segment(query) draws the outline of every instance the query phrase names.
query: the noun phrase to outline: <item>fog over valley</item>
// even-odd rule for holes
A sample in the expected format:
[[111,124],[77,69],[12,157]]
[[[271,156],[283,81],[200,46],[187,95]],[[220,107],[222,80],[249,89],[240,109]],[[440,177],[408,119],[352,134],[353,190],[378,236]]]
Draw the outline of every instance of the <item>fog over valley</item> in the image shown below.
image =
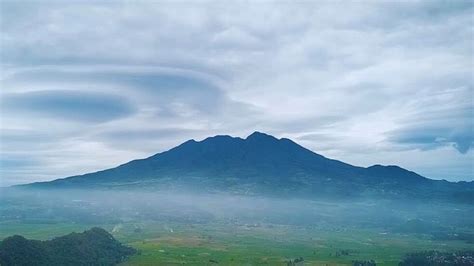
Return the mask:
[[201,0],[197,1],[141,0],[88,1],[0,0],[0,266],[173,266],[178,265],[285,266],[474,266],[474,1],[465,0],[363,1]]

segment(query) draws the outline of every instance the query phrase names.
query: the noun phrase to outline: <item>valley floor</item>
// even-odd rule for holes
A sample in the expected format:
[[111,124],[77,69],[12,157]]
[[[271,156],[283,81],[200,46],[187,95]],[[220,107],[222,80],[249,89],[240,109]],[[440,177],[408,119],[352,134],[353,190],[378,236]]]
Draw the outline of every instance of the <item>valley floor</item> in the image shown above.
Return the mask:
[[[139,250],[139,254],[133,256],[122,265],[286,265],[289,260],[302,257],[306,265],[352,265],[353,260],[374,260],[379,265],[397,265],[406,253],[427,250],[452,251],[459,250],[474,250],[474,245],[461,241],[446,241],[432,240],[429,236],[396,234],[381,230],[373,229],[301,227],[265,224],[205,223],[195,224],[175,223],[151,222],[134,223],[104,224],[100,226],[106,229],[123,243]],[[1,222],[0,227],[0,239],[17,233],[31,239],[48,239],[75,231],[79,232],[89,228],[88,224],[66,224],[17,223]]]

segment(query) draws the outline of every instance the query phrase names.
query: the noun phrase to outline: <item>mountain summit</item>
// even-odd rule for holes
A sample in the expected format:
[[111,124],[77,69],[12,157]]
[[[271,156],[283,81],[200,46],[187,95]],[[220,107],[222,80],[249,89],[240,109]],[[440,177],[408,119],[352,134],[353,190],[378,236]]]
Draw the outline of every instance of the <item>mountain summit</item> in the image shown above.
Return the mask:
[[439,181],[431,180],[397,166],[389,166],[375,165],[367,168],[354,166],[337,160],[330,159],[309,150],[286,138],[279,139],[261,132],[254,132],[245,139],[223,135],[209,137],[201,141],[189,140],[174,148],[144,159],[134,160],[120,166],[102,171],[45,182],[26,185],[28,187],[134,189],[188,189],[217,192],[222,191],[239,194],[270,194],[278,196],[295,195],[306,197],[327,196],[351,197],[375,194],[392,197],[405,196],[409,194],[414,196],[433,195],[441,191],[445,192],[444,187],[452,187],[457,184],[441,186]]

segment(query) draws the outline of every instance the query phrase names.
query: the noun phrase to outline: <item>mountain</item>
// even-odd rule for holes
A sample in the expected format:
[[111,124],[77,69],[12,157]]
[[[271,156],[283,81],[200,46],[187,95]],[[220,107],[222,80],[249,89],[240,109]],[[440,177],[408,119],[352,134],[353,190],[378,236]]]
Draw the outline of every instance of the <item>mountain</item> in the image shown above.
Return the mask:
[[8,266],[11,265],[74,265],[115,265],[122,261],[127,257],[135,253],[134,249],[124,246],[119,242],[113,238],[113,236],[103,229],[99,228],[93,228],[82,233],[73,233],[47,241],[29,240],[21,236],[17,235],[5,238],[0,244],[0,265]]
[[323,196],[353,197],[357,196],[378,195],[388,197],[403,197],[407,196],[430,197],[434,195],[442,197],[451,197],[453,193],[465,193],[467,187],[469,193],[473,187],[471,183],[467,185],[432,180],[397,166],[389,166],[375,165],[367,168],[354,166],[343,162],[327,158],[311,151],[286,138],[279,139],[261,132],[255,132],[244,139],[220,135],[207,138],[201,141],[189,140],[174,148],[144,159],[134,160],[117,167],[97,172],[60,179],[49,182],[34,183],[25,186],[40,188],[81,188],[126,189],[138,188],[147,189],[189,189],[216,192],[222,191],[240,194],[310,197]]

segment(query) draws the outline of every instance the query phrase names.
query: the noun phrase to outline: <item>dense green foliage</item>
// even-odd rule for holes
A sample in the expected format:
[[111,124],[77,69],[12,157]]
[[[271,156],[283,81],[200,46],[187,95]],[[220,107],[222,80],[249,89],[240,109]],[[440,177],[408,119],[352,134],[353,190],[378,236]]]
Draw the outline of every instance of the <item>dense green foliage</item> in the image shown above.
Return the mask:
[[0,245],[0,265],[6,266],[13,265],[79,265],[114,265],[124,260],[126,257],[135,253],[134,249],[124,246],[116,240],[106,230],[99,228],[93,228],[82,233],[73,233],[47,241],[29,240],[21,236],[17,235],[9,237],[3,240]]

